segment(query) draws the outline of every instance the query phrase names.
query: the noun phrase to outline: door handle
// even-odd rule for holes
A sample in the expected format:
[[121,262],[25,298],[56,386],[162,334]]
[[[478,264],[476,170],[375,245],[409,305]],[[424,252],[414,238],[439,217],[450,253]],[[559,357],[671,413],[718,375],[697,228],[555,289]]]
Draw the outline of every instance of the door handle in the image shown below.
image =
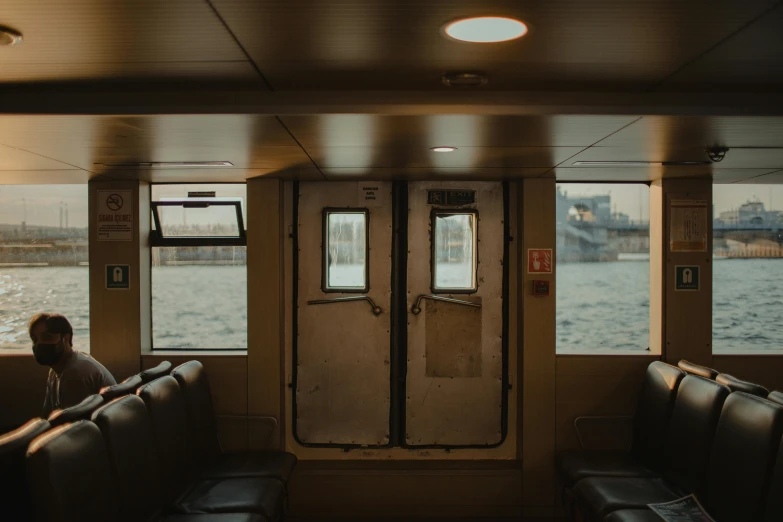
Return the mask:
[[383,310],[368,296],[351,296],[347,297],[340,297],[331,299],[317,300],[311,300],[306,303],[309,305],[332,304],[345,302],[366,301],[371,305],[372,313],[377,316],[381,314]]
[[419,315],[421,311],[420,305],[422,300],[427,299],[437,301],[439,301],[477,308],[482,308],[482,304],[451,298],[428,294],[419,295],[415,303],[411,308],[411,312],[415,315]]

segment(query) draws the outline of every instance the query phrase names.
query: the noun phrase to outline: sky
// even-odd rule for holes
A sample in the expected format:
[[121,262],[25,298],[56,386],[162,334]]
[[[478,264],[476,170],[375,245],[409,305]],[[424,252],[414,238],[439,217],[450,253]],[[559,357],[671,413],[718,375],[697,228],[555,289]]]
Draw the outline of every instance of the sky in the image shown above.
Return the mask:
[[[558,185],[562,191],[567,191],[571,197],[582,196],[611,195],[612,210],[627,214],[633,220],[649,220],[649,187],[644,184],[612,184],[598,183],[588,184],[568,183]],[[763,202],[767,210],[778,210],[783,211],[783,185],[745,184],[714,184],[713,191],[714,217],[718,217],[720,212],[737,208],[742,204],[752,200],[758,199]]]

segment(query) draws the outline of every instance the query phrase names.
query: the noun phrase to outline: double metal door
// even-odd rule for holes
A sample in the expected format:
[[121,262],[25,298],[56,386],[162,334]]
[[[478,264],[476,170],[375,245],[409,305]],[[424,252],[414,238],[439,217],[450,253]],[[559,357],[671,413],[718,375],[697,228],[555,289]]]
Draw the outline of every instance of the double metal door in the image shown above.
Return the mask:
[[414,182],[393,187],[392,182],[320,182],[298,184],[297,231],[296,333],[294,355],[294,435],[301,444],[319,446],[369,446],[442,447],[493,446],[503,441],[505,420],[506,351],[504,347],[504,305],[506,236],[504,190],[502,183]]

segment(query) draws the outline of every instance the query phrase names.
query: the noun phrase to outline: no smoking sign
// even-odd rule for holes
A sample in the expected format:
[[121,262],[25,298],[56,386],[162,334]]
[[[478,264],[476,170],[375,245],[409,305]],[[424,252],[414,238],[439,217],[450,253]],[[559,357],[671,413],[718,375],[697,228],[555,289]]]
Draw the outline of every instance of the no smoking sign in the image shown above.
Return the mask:
[[97,195],[97,201],[96,228],[98,241],[133,241],[133,221],[132,190],[98,190]]

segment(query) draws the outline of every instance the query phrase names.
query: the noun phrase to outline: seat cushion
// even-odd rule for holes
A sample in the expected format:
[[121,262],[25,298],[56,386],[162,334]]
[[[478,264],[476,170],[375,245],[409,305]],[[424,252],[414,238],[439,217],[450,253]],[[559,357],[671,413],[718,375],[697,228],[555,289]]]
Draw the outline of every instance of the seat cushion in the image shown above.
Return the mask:
[[729,374],[719,374],[716,378],[716,382],[729,387],[732,392],[742,392],[764,398],[768,396],[769,392],[765,387],[751,382],[741,380]]
[[674,500],[682,496],[671,489],[662,479],[654,478],[610,478],[588,478],[578,482],[574,488],[574,494],[576,502],[585,519],[596,522],[602,521],[609,513],[623,509],[635,509],[644,508],[650,503],[666,502]]
[[260,515],[254,515],[246,513],[210,513],[206,514],[198,513],[199,514],[181,515],[167,515],[158,519],[154,522],[268,522],[265,518]]
[[661,518],[657,514],[651,510],[647,509],[641,510],[622,510],[616,511],[608,515],[604,520],[606,522],[661,522]]
[[81,420],[88,420],[94,411],[104,404],[104,398],[98,394],[94,394],[87,397],[78,404],[68,408],[56,410],[51,413],[48,420],[52,428],[67,423],[72,423]]
[[211,478],[266,477],[276,478],[286,484],[296,464],[297,460],[293,454],[280,451],[257,451],[251,452],[229,453],[220,455],[206,466],[202,472],[201,476],[206,479]]
[[695,364],[690,362],[686,360],[679,360],[678,367],[686,372],[686,373],[696,375],[703,377],[707,379],[714,380],[720,372],[711,368]]
[[183,513],[253,513],[262,515],[270,521],[276,521],[282,513],[285,494],[283,483],[276,479],[251,477],[247,478],[204,480],[195,483],[187,493],[178,501],[176,506],[177,510]]
[[595,477],[656,477],[655,473],[641,465],[633,456],[627,453],[575,451],[563,453],[557,456],[556,462],[558,473],[563,484],[569,488],[584,478]]

